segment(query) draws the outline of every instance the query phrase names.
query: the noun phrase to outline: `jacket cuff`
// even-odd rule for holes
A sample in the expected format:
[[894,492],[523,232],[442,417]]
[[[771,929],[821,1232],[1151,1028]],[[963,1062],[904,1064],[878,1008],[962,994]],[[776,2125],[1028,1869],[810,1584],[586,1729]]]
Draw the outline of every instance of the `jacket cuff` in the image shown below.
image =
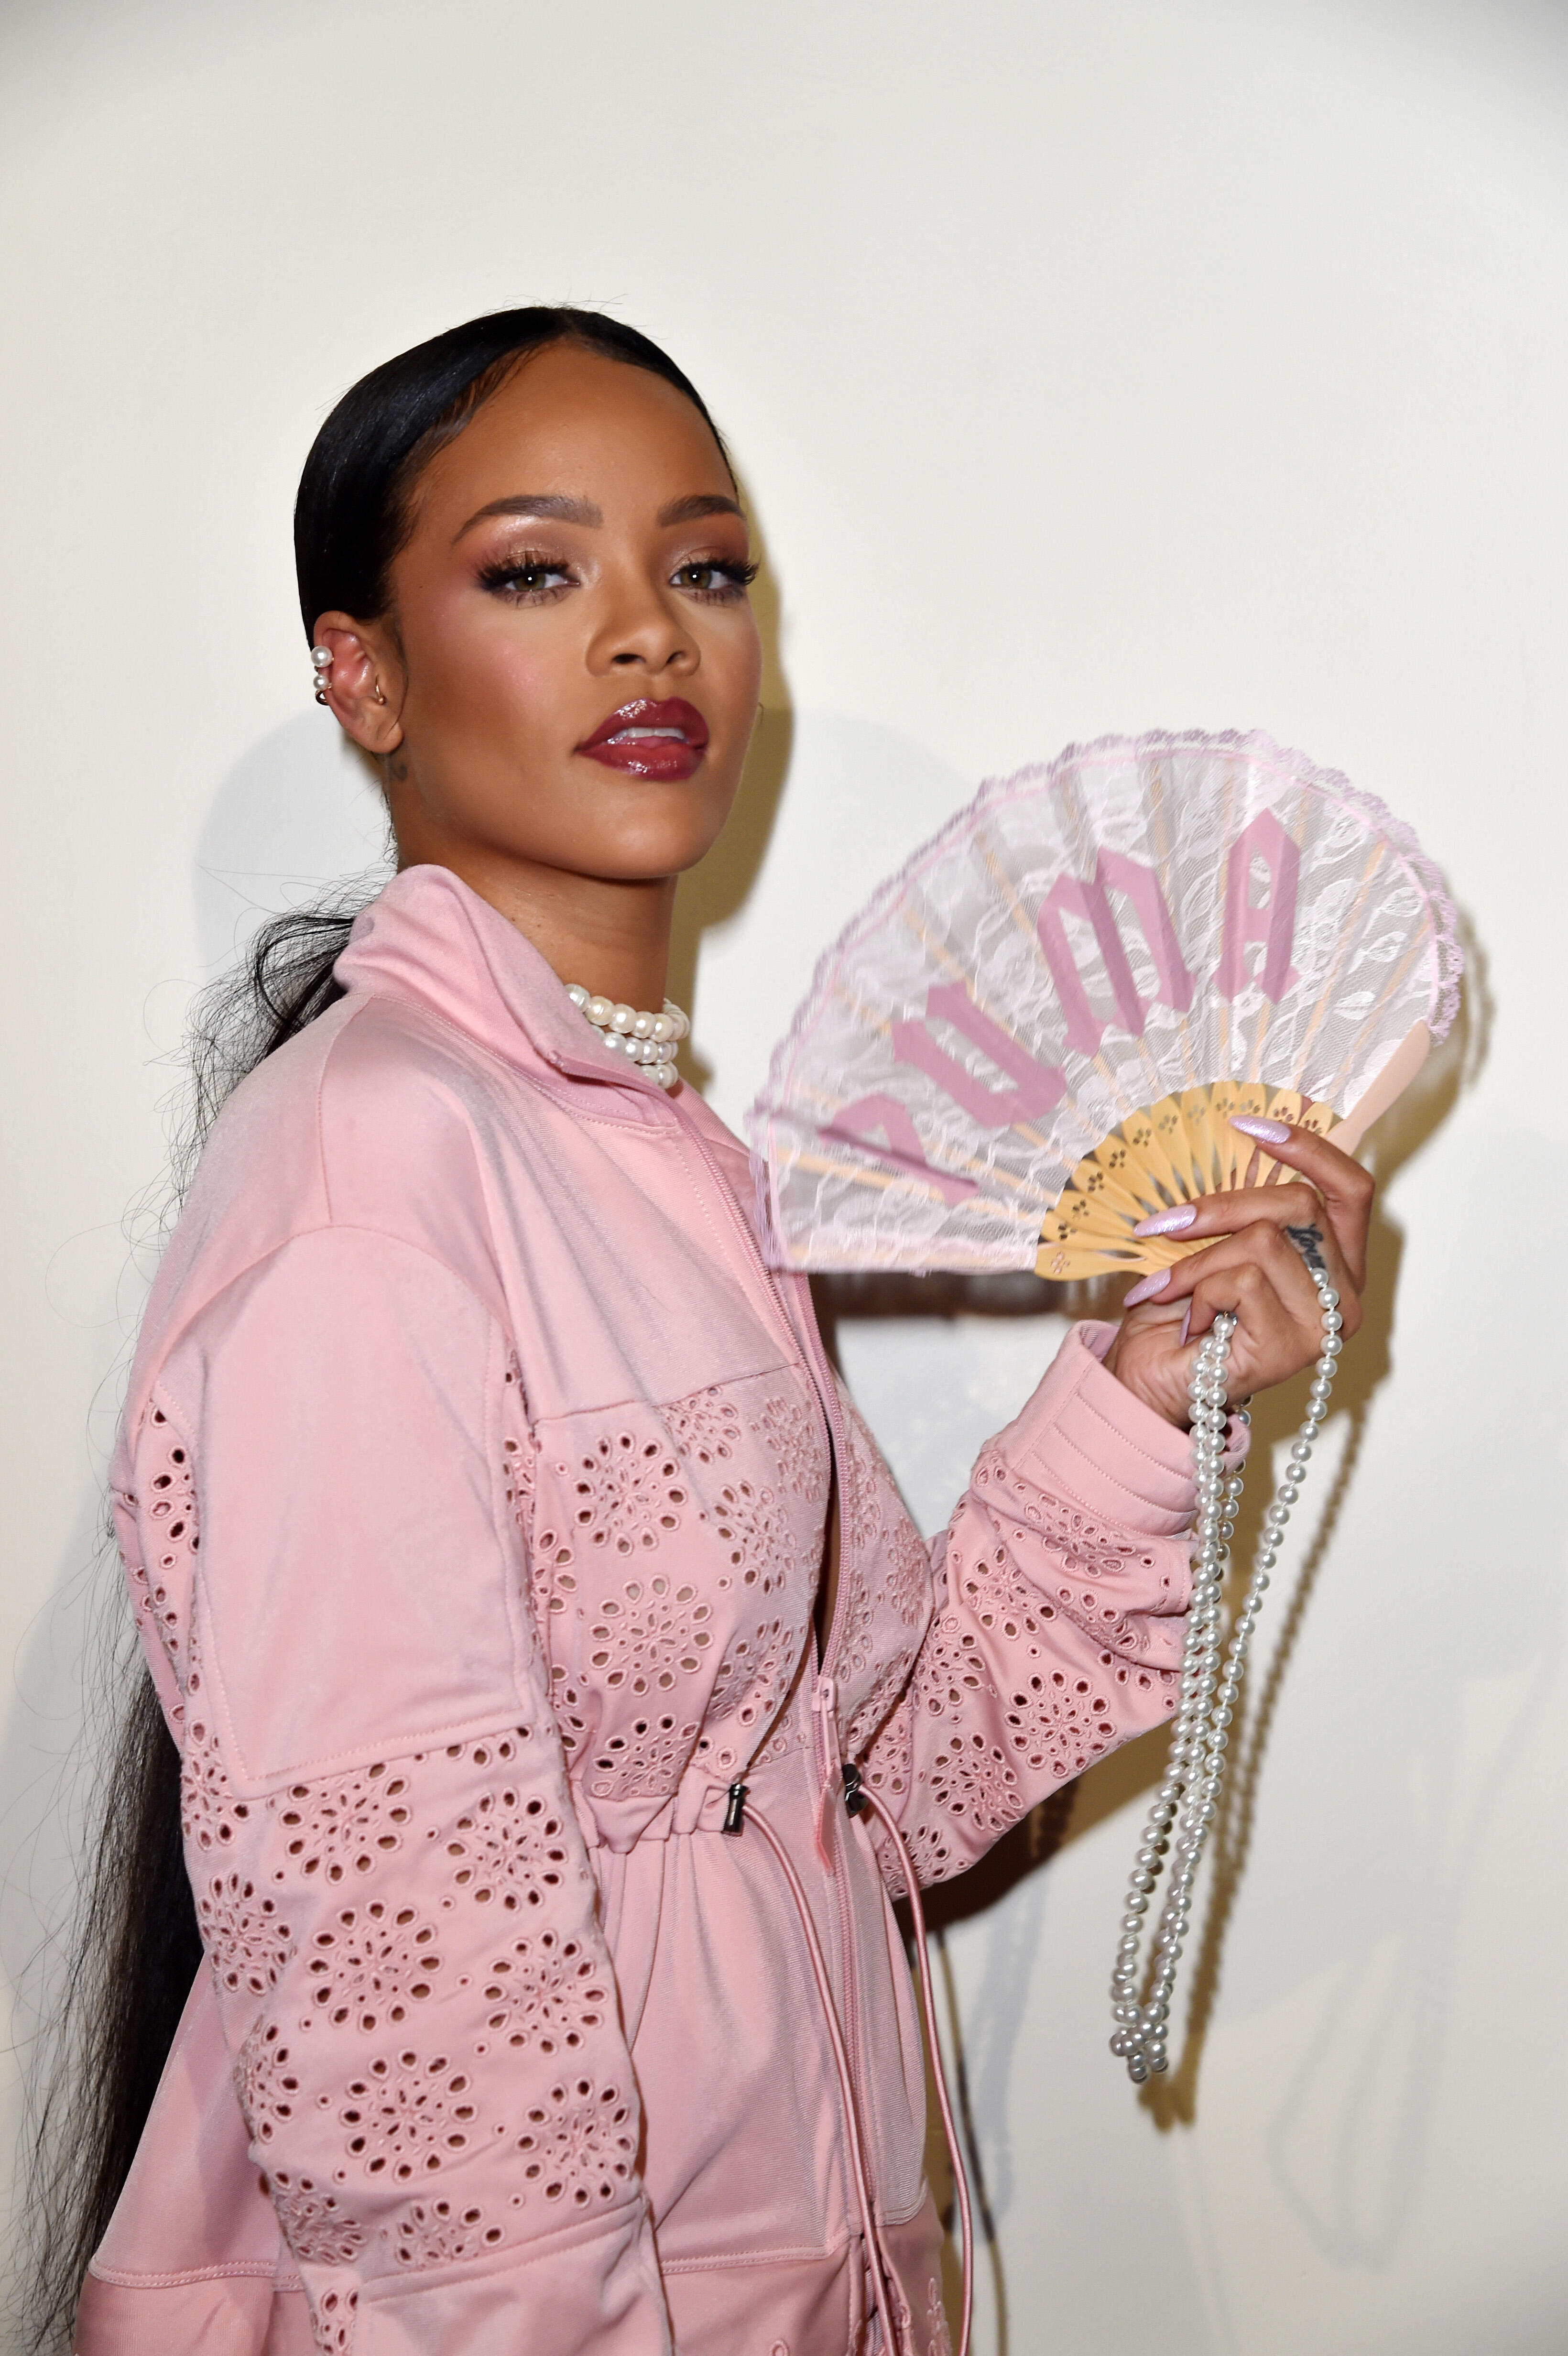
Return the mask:
[[[1074,1501],[1098,1522],[1112,1522],[1150,1537],[1175,1537],[1189,1525],[1196,1506],[1190,1436],[1165,1420],[1105,1369],[1102,1362],[1117,1329],[1112,1323],[1083,1323],[1071,1328],[1057,1356],[1019,1418],[998,1437],[997,1445],[1008,1464],[1043,1491]],[[1232,1429],[1231,1442],[1244,1441],[1244,1432]]]

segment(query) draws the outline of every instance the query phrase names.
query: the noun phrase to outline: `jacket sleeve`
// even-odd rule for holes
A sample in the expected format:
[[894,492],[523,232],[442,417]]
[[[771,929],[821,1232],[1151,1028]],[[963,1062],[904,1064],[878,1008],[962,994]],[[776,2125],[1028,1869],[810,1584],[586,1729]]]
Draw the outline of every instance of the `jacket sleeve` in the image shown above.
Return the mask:
[[[307,2288],[318,2348],[397,2356],[668,2356],[669,2330],[637,2163],[640,2111],[585,1848],[574,1816],[528,1592],[517,1506],[528,1431],[517,1369],[494,1314],[439,1262],[387,1237],[334,1227],[292,1240],[208,1307],[167,1357],[144,1412],[130,1497],[141,1561],[160,1565],[166,1607],[154,1632],[181,1687],[185,1853],[252,2152]],[[189,1577],[181,1583],[165,1507],[175,1462]]]
[[[1195,1507],[1189,1440],[1130,1394],[1100,1363],[1115,1328],[1078,1324],[1020,1416],[984,1449],[948,1528],[933,1548],[934,1605],[906,1687],[866,1750],[862,1771],[895,1818],[922,1884],[961,1873],[1035,1804],[1119,1744],[1175,1711],[1190,1569],[1188,1534]],[[904,1878],[881,1829],[875,1836],[889,1886],[899,1895]]]

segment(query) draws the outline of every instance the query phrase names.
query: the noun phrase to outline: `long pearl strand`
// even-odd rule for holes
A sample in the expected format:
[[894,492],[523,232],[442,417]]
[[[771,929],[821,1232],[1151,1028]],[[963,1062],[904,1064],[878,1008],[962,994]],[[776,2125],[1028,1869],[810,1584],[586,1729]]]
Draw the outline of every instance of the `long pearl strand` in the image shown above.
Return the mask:
[[[1265,1515],[1262,1547],[1221,1669],[1221,1600],[1243,1480],[1225,1473],[1226,1363],[1236,1318],[1221,1312],[1200,1347],[1189,1378],[1191,1426],[1198,1500],[1192,1585],[1186,1628],[1179,1701],[1167,1772],[1153,1804],[1132,1873],[1111,1986],[1115,2033],[1109,2045],[1136,2084],[1168,2068],[1168,2025],[1178,1965],[1188,1926],[1197,1870],[1217,1804],[1245,1661],[1263,1596],[1327,1411],[1342,1339],[1339,1299],[1320,1254],[1306,1244],[1298,1246],[1314,1281],[1322,1315],[1323,1339],[1303,1423],[1292,1448],[1285,1475]],[[1168,1852],[1171,1871],[1155,1940],[1153,1976],[1147,2001],[1139,2003],[1140,1951],[1146,1914]]]
[[590,992],[582,984],[567,985],[567,995],[600,1033],[606,1048],[650,1070],[653,1077],[667,1091],[678,1083],[675,1062],[680,1042],[689,1033],[689,1021],[685,1012],[667,998],[658,1014]]

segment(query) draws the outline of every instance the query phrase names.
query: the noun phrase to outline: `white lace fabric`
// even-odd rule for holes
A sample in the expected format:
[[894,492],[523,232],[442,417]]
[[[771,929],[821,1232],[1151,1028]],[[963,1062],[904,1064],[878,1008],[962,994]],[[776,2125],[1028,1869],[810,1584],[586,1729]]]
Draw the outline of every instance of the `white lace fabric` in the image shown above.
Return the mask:
[[760,1202],[777,1263],[812,1269],[1024,1269],[1033,1267],[1042,1224],[1077,1163],[1127,1116],[1174,1093],[1227,1079],[1295,1089],[1347,1115],[1417,1023],[1440,1039],[1454,1020],[1461,963],[1453,906],[1412,833],[1373,798],[1264,735],[1152,734],[1069,748],[1054,764],[993,782],[883,887],[825,957],[749,1120]]

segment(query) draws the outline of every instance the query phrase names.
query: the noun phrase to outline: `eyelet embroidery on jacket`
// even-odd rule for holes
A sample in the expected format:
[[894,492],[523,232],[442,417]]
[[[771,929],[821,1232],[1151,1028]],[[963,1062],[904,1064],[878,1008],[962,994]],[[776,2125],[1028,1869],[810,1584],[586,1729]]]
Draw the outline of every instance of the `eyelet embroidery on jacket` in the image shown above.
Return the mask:
[[710,1691],[707,1723],[728,1719],[747,1730],[770,1719],[795,1671],[805,1639],[808,1617],[797,1617],[779,1615],[763,1622],[731,1640]]
[[826,1433],[820,1410],[802,1400],[775,1396],[763,1402],[759,1418],[760,1430],[774,1461],[780,1480],[793,1494],[803,1498],[826,1500],[830,1462]]
[[928,2282],[926,2298],[927,2356],[951,2356],[951,2344],[939,2279],[933,2276]]
[[[507,1953],[491,1963],[483,1989],[486,2029],[514,2050],[532,2049],[546,2056],[581,2048],[587,2034],[606,2025],[612,2003],[608,1975],[580,1940],[549,1928],[517,1940]],[[489,2049],[482,2044],[475,2049],[481,2055]]]
[[[136,1453],[138,1493],[121,1493],[123,1504],[134,1513],[145,1559],[125,1564],[149,1622],[155,1628],[165,1651],[183,1683],[184,1613],[187,1613],[199,1541],[193,1475],[188,1450],[162,1409],[153,1406],[147,1413]],[[145,1471],[143,1466],[144,1447],[150,1456]]]
[[901,1800],[911,1786],[912,1772],[912,1742],[911,1726],[911,1706],[907,1704],[891,1713],[878,1733],[873,1746],[865,1756],[863,1770],[866,1781],[889,1803]]
[[557,1474],[571,1481],[573,1498],[572,1519],[580,1541],[626,1557],[639,1551],[649,1551],[679,1530],[690,1496],[679,1460],[657,1439],[642,1440],[624,1430],[603,1437],[571,1466],[557,1465]]
[[322,2293],[313,2314],[313,2333],[320,2356],[349,2356],[353,2344],[357,2301],[357,2288],[333,2286]]
[[486,2222],[484,2210],[477,2203],[462,2209],[453,2201],[440,2199],[411,2203],[391,2232],[385,2233],[399,2265],[421,2268],[464,2261],[500,2244],[506,2237],[500,2224]]
[[665,1423],[683,1454],[706,1466],[729,1460],[742,1440],[743,1423],[734,1401],[721,1387],[713,1387],[664,1405],[661,1411]]
[[597,1719],[591,1714],[587,1697],[563,1665],[555,1664],[550,1672],[550,1695],[552,1710],[560,1733],[564,1753],[569,1763],[590,1739]]
[[680,1676],[697,1675],[712,1643],[711,1606],[699,1601],[696,1585],[655,1576],[644,1581],[632,1580],[601,1601],[590,1635],[589,1669],[606,1688],[643,1696],[673,1688]]
[[350,2158],[361,2162],[366,2175],[386,2175],[401,2183],[435,2172],[470,2147],[478,2116],[470,2074],[454,2067],[449,2055],[424,2056],[407,2049],[391,2057],[378,2057],[349,2085],[338,2117],[350,2131],[347,2147]]
[[1036,1772],[1047,1766],[1062,1781],[1077,1774],[1113,1747],[1117,1732],[1106,1697],[1096,1693],[1088,1677],[1071,1676],[1060,1666],[1030,1676],[1022,1691],[1013,1693],[1005,1714],[1010,1744]]
[[[517,1433],[508,1433],[502,1441],[502,1463],[505,1500],[518,1526],[526,1533],[535,1489],[538,1447],[532,1432],[525,1429]],[[510,1368],[506,1378],[507,1385],[517,1385],[519,1377]]]
[[[1115,1641],[1119,1648],[1147,1649],[1148,1636],[1144,1612],[1128,1618],[1115,1596],[1098,1592],[1098,1582],[1120,1583],[1131,1569],[1155,1570],[1158,1558],[1144,1544],[1111,1537],[1089,1515],[1034,1489],[1008,1468],[996,1451],[987,1450],[976,1464],[973,1481],[976,1492],[999,1491],[1005,1502],[1001,1510],[1037,1527],[1059,1558],[1054,1602],[1080,1627],[1100,1641]],[[1170,1593],[1174,1578],[1168,1569],[1160,1578],[1161,1590]]]
[[587,1789],[594,1798],[616,1802],[636,1797],[667,1797],[676,1790],[701,1730],[699,1720],[667,1712],[641,1716],[608,1737],[594,1758]]
[[310,2177],[275,2169],[262,2180],[272,2199],[291,2253],[299,2264],[347,2265],[357,2258],[365,2245],[365,2233],[358,2222],[342,2213],[336,2195],[318,2186]]
[[773,1765],[806,1745],[806,1730],[798,1713],[791,1708],[750,1762],[753,1771]]
[[[960,1588],[976,1624],[1038,1665],[1018,1681],[1004,1713],[1010,1745],[1035,1772],[1046,1767],[1061,1781],[1078,1773],[1112,1747],[1117,1737],[1108,1698],[1083,1674],[1073,1677],[1061,1668],[1050,1649],[1048,1624],[1057,1614],[1057,1606],[1029,1587],[1000,1546],[988,1558],[970,1565],[962,1575]],[[973,1693],[998,1691],[987,1671],[976,1631],[953,1613],[943,1615],[921,1655],[914,1686],[916,1703],[933,1717],[961,1718]],[[1129,1672],[1146,1687],[1156,1683],[1158,1672]],[[1103,1651],[1100,1665],[1115,1676],[1115,1655]]]
[[548,2201],[581,2211],[613,2201],[632,2177],[635,2162],[635,2137],[633,2108],[613,2085],[600,2086],[586,2076],[555,2085],[544,2100],[529,2108],[524,2131],[516,2140],[526,2181]]
[[[574,1877],[568,1827],[562,1811],[538,1791],[526,1791],[517,1782],[509,1781],[488,1787],[456,1820],[444,1843],[453,1890],[475,1904],[496,1904],[503,1912],[517,1913],[540,1906],[549,1894],[560,1894]],[[509,1737],[474,1745],[468,1754],[475,1766],[507,1765],[517,1755],[517,1746]],[[449,1909],[458,1901],[451,1895],[442,1902]],[[460,1745],[447,1754],[453,1758],[464,1755]]]
[[240,2050],[235,2074],[241,2108],[253,2141],[266,2147],[273,2140],[279,2129],[299,2115],[305,2097],[296,2062],[278,2021],[260,2023]]
[[966,1821],[983,1837],[1001,1832],[1022,1813],[1023,1803],[1016,1773],[1000,1749],[977,1730],[955,1732],[936,1752],[928,1772],[933,1797],[952,1815]]
[[259,1896],[251,1879],[238,1869],[214,1876],[197,1901],[198,1925],[217,1978],[230,1992],[263,1996],[277,1981],[293,1951],[294,1940],[277,1899],[269,1894]]
[[852,1401],[845,1395],[844,1538],[837,1674],[848,1717],[846,1747],[852,1756],[873,1738],[906,1685],[930,1612],[933,1587],[930,1551],[909,1518],[875,1443]]
[[[400,1769],[379,1762],[341,1779],[289,1786],[277,1804],[278,1820],[286,1836],[285,1853],[293,1869],[304,1878],[316,1877],[334,1887],[370,1873],[379,1861],[400,1849],[411,1818],[409,1777]],[[285,1877],[282,1867],[273,1875],[281,1882]]]
[[388,2025],[401,2026],[411,2008],[428,1999],[443,1965],[434,1925],[421,1921],[413,1907],[394,1908],[380,1900],[342,1909],[310,1937],[306,1975],[313,2010],[302,2025],[308,2027],[314,2017],[338,2028],[351,2024],[364,2035]]
[[[731,1573],[739,1573],[741,1583],[766,1596],[784,1585],[795,1561],[795,1544],[791,1527],[772,1490],[741,1480],[720,1489],[709,1516],[716,1534],[725,1550]],[[718,1584],[726,1590],[733,1583],[731,1577],[720,1575]]]
[[194,1651],[186,1686],[185,1734],[181,1772],[181,1819],[184,1840],[208,1857],[217,1856],[232,1847],[251,1815],[251,1804],[235,1797],[208,1719],[201,1668]]
[[[919,1658],[911,1689],[914,1707],[933,1718],[957,1718],[964,1712],[972,1695],[995,1692],[976,1633],[955,1612],[944,1612],[933,1622]],[[966,1593],[972,1582],[964,1581]]]
[[[944,1880],[968,1858],[957,1859],[941,1828],[931,1824],[918,1824],[902,1830],[902,1836],[918,1884],[923,1888]],[[902,1874],[898,1873],[893,1895],[904,1895]]]

